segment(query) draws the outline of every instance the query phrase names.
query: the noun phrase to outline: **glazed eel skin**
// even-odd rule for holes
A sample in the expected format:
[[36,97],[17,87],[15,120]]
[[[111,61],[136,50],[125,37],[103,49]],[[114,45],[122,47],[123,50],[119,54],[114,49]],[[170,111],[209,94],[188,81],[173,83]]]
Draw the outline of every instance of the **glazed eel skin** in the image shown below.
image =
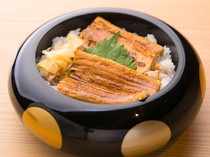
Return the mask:
[[150,78],[145,75],[134,70],[128,68],[111,60],[107,59],[94,55],[84,52],[78,49],[75,53],[75,57],[71,68],[69,77],[64,78],[59,84],[57,88],[58,91],[63,94],[76,99],[85,101],[90,102],[102,104],[115,104],[126,103],[138,100],[142,100],[151,95],[155,94],[159,89],[161,84],[160,81]]
[[163,53],[164,49],[162,46],[152,42],[145,38],[134,33],[131,33],[125,30],[118,27],[106,20],[101,17],[97,17],[88,27],[81,32],[80,37],[83,41],[84,42],[83,46],[86,47],[92,47],[96,46],[97,43],[105,38],[109,39],[114,33],[119,32],[120,32],[119,38],[118,39],[118,43],[124,45],[124,47],[135,60],[137,64],[137,71],[143,73],[152,69],[153,69],[154,66],[156,62],[156,59],[157,55],[161,55]]

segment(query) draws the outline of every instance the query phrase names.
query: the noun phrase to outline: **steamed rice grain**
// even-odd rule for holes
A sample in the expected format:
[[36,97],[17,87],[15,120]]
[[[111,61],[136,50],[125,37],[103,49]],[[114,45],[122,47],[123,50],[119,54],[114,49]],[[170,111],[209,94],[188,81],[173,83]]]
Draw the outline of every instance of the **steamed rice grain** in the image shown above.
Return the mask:
[[[169,84],[169,83],[172,79],[174,76],[175,70],[175,66],[172,60],[171,51],[169,47],[165,46],[164,47],[164,51],[162,55],[157,57],[157,61],[156,65],[158,65],[158,70],[155,70],[146,72],[147,77],[148,76],[157,79],[158,77],[160,81],[161,79],[161,87],[160,89],[164,88],[165,86]],[[153,34],[147,34],[146,38],[151,41],[157,43],[157,40]]]

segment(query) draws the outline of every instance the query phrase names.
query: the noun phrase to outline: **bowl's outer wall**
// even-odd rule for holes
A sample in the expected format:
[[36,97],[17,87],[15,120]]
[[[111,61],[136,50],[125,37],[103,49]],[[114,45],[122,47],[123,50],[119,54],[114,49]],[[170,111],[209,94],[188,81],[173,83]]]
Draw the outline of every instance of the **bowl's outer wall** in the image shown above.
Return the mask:
[[[19,78],[14,74],[17,73],[24,79],[30,76],[21,76],[21,70],[16,63],[17,59],[22,62],[25,62],[20,56],[21,47],[18,53],[12,68],[9,83],[9,91],[11,99],[16,110],[21,117],[27,108],[36,107],[41,108],[49,112],[56,121],[60,129],[60,133],[62,136],[62,145],[57,148],[79,155],[102,155],[106,156],[110,154],[117,156],[122,156],[121,144],[126,134],[132,127],[141,122],[149,120],[155,120],[162,121],[170,127],[172,140],[176,137],[189,125],[196,115],[202,102],[202,94],[200,80],[201,63],[196,53],[190,44],[179,33],[174,30],[180,38],[183,45],[186,58],[184,72],[179,81],[173,89],[171,89],[161,97],[152,101],[138,102],[141,105],[119,110],[99,111],[94,111],[86,112],[81,110],[75,111],[66,111],[56,110],[48,104],[42,102],[34,101],[32,95],[28,97],[21,95],[20,90],[26,89],[29,87],[20,87],[17,84]],[[36,53],[36,59],[41,57],[41,50],[48,48],[51,44],[53,38],[57,36],[65,36],[70,30],[78,28],[84,29],[98,14],[111,22],[132,32],[136,32],[140,35],[144,36],[149,33],[154,34],[160,44],[169,46],[172,50],[173,60],[176,65],[178,65],[179,60],[176,46],[171,38],[162,30],[153,24],[139,18],[129,15],[106,13],[92,13],[75,17],[71,20],[67,20],[49,30],[41,40],[37,46]],[[33,61],[29,61],[30,63],[35,64],[35,56]],[[44,95],[41,91],[40,95]]]
[[[174,107],[181,98],[184,92],[186,87],[181,85],[178,83],[176,87],[171,90],[168,90],[167,93],[158,98],[151,101],[150,98],[143,102],[135,102],[139,105],[125,109],[118,110],[102,111],[95,109],[92,111],[84,112],[84,109],[78,107],[76,111],[68,110],[63,107],[70,106],[78,106],[77,101],[76,104],[73,100],[68,104],[62,104],[62,102],[58,105],[60,108],[54,108],[53,104],[57,96],[59,96],[57,92],[56,92],[45,83],[39,74],[37,69],[32,69],[33,67],[29,70],[33,76],[23,76],[29,73],[23,73],[23,69],[26,64],[30,64],[35,61],[35,60],[27,62],[27,57],[23,57],[19,55],[19,64],[17,64],[16,72],[17,74],[17,88],[19,85],[19,92],[22,97],[18,98],[28,102],[22,105],[25,110],[31,102],[31,100],[38,102],[40,101],[50,108],[54,109],[68,119],[69,119],[87,127],[103,129],[126,129],[142,121],[149,119],[155,119],[163,117],[167,113]],[[143,19],[134,17],[130,15],[111,13],[94,13],[90,14],[87,14],[71,18],[61,22],[55,26],[50,29],[47,27],[47,31],[37,44],[39,45],[35,45],[32,38],[28,45],[30,44],[37,48],[35,52],[36,58],[36,61],[40,59],[42,50],[43,50],[51,46],[53,38],[57,36],[64,36],[71,30],[79,28],[84,29],[93,21],[96,16],[101,16],[120,27],[126,28],[129,31],[138,33],[140,35],[145,36],[149,33],[154,34],[157,38],[159,44],[164,44],[168,46],[172,49],[173,60],[177,68],[179,57],[177,56],[181,56],[180,51],[178,55],[177,46],[168,34],[154,24]],[[43,94],[35,93],[34,95],[30,94],[29,96],[23,95],[24,93],[28,94],[28,88],[26,83],[29,79],[31,85],[31,80],[34,84],[40,80],[40,84],[37,83],[37,86],[40,86],[40,91],[44,92],[47,88],[42,86],[41,82],[57,95],[49,95],[46,101],[42,101]],[[28,51],[21,48],[19,52],[23,54],[25,53],[25,56],[29,54]],[[132,116],[136,114],[142,115],[139,117]],[[35,80],[35,74],[40,76]],[[175,99],[173,93],[178,93]],[[23,81],[22,86],[19,82]],[[64,111],[60,109],[64,108]]]

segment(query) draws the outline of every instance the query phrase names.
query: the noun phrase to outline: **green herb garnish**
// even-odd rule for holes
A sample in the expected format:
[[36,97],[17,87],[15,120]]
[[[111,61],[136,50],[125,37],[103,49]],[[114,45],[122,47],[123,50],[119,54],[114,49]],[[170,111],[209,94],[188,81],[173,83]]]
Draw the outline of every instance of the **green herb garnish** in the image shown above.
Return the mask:
[[137,69],[135,60],[130,56],[128,52],[124,47],[123,45],[117,44],[117,42],[120,32],[116,32],[108,41],[106,38],[102,41],[97,44],[96,47],[92,48],[85,48],[84,51],[88,53],[92,54],[105,58],[110,59],[116,62],[134,70],[136,70]]

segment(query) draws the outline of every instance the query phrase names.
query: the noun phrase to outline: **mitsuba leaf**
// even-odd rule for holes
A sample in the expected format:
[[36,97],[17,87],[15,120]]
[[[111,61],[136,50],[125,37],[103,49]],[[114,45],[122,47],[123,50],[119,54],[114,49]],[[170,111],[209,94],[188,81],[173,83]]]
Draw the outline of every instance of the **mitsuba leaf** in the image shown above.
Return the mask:
[[134,59],[130,56],[128,52],[124,47],[124,46],[117,43],[117,42],[120,32],[116,32],[111,38],[107,40],[106,38],[102,41],[97,43],[96,47],[92,48],[85,48],[84,51],[88,53],[92,54],[105,58],[110,59],[116,62],[134,70],[136,70],[136,63]]

